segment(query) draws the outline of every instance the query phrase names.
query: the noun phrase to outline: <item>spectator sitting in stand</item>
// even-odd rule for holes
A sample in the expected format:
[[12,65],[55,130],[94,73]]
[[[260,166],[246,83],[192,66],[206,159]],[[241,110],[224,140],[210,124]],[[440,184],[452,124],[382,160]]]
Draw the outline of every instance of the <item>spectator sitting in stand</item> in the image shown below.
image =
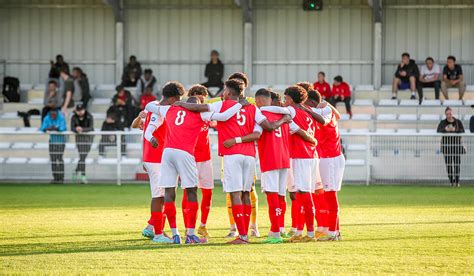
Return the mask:
[[79,160],[75,171],[72,176],[74,183],[80,178],[82,184],[87,184],[88,182],[86,176],[86,159],[89,152],[91,148],[94,137],[93,135],[88,135],[82,134],[89,132],[94,131],[93,117],[90,113],[86,111],[86,107],[82,104],[78,104],[71,119],[71,129],[76,135],[76,143],[79,155]]
[[137,61],[136,57],[132,55],[129,59],[129,62],[124,69],[124,71],[122,77],[122,85],[126,87],[135,87],[142,74],[141,64]]
[[321,95],[324,100],[328,101],[331,99],[332,95],[330,84],[326,82],[325,78],[325,74],[322,70],[320,73],[319,71],[317,78],[319,79],[313,85],[313,89],[317,90]]
[[152,94],[160,96],[158,95],[158,91],[159,92],[157,80],[153,75],[153,71],[150,69],[145,69],[144,72],[143,76],[141,76],[137,83],[136,92],[136,97],[138,101],[147,88],[149,88],[152,90]]
[[[53,179],[52,184],[62,184],[64,181],[64,164],[63,157],[65,146],[65,137],[61,134],[54,133],[50,135],[49,144],[49,151],[52,169]],[[52,109],[54,110],[50,110],[44,119],[40,129],[40,131],[45,132],[63,132],[67,130],[66,121],[62,113],[57,110]]]
[[441,90],[445,98],[445,99],[449,99],[448,92],[448,88],[454,87],[458,88],[459,94],[459,100],[462,100],[466,87],[464,80],[463,72],[461,66],[455,63],[457,59],[453,56],[448,56],[446,65],[443,70],[443,80],[441,86]]
[[401,57],[402,57],[402,61],[397,67],[393,81],[392,86],[392,99],[397,99],[398,88],[403,90],[410,89],[411,93],[411,99],[414,100],[416,99],[416,95],[417,81],[419,75],[419,71],[417,66],[414,60],[410,59],[410,55],[407,53],[403,53]]
[[82,70],[82,69],[78,67],[74,67],[72,73],[72,74],[74,81],[74,90],[73,99],[76,103],[81,102],[86,109],[88,104],[88,103],[91,97],[90,92],[89,82],[87,76]]
[[425,59],[425,64],[421,68],[419,80],[418,91],[420,102],[423,97],[423,88],[428,87],[434,88],[435,92],[435,99],[439,99],[441,83],[439,79],[441,72],[440,66],[434,62],[434,58],[429,57]]
[[343,102],[345,103],[346,111],[349,115],[351,119],[352,117],[351,104],[351,89],[349,85],[345,82],[344,82],[342,77],[337,75],[334,79],[333,87],[332,88],[332,92],[333,96],[330,102],[335,108],[338,102]]
[[151,87],[147,87],[145,90],[145,92],[141,95],[140,102],[140,109],[143,110],[148,103],[156,100],[156,98],[153,94],[152,92],[152,88]]
[[209,94],[211,97],[215,97],[219,96],[224,86],[224,84],[222,80],[224,72],[224,65],[221,61],[219,57],[219,52],[216,50],[212,50],[211,53],[211,58],[210,62],[206,65],[205,70],[205,75],[208,79],[208,81],[202,84],[204,86],[208,88],[211,87],[215,87],[219,88],[219,89],[215,95],[211,94],[209,90]]
[[107,115],[113,113],[115,118],[116,124],[120,126],[119,129],[122,130],[130,125],[134,117],[134,109],[132,105],[132,97],[130,92],[126,90],[123,86],[120,85],[115,88],[117,92],[114,96],[112,100],[112,105],[107,111]]
[[[117,145],[116,138],[117,140],[116,135],[108,134],[104,135],[102,135],[101,140],[99,144],[99,156],[104,158],[105,154],[105,147],[110,146],[115,146]],[[101,131],[118,131],[123,130],[122,126],[118,126],[115,115],[112,113],[108,113],[107,116],[106,120],[103,122],[102,126]],[[126,156],[126,147],[125,138],[122,134],[121,145],[121,154],[122,156]]]
[[67,73],[69,73],[69,66],[64,60],[62,55],[57,55],[56,58],[56,62],[50,61],[51,67],[51,68],[49,72],[49,78],[54,79],[59,79],[60,75],[60,70],[63,66],[64,67],[67,69]]

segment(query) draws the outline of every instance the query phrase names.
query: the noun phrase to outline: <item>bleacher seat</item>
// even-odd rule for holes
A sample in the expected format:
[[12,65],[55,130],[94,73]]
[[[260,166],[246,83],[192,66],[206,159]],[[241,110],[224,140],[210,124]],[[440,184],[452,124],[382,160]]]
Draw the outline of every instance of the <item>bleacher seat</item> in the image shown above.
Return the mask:
[[30,164],[48,164],[50,160],[47,158],[30,158],[27,163]]
[[6,159],[5,163],[10,164],[26,164],[28,160],[28,158],[20,157],[10,157]]
[[386,99],[383,99],[379,100],[379,105],[382,106],[397,106],[398,104],[398,100]]
[[441,106],[441,101],[439,100],[423,100],[422,104],[420,105],[425,106]]
[[401,128],[397,130],[397,133],[406,134],[413,134],[417,133],[417,130],[413,128]]
[[7,112],[1,115],[2,120],[3,119],[12,119],[19,118],[17,113],[15,112]]
[[464,100],[464,105],[466,106],[470,106],[474,105],[474,100],[470,99],[472,100]]
[[355,87],[355,91],[374,91],[374,86],[372,85],[359,85]]
[[442,106],[448,106],[452,107],[457,106],[462,106],[463,104],[464,103],[460,100],[444,100],[442,104],[444,105]]
[[0,157],[0,164],[4,163],[5,159],[6,158]]
[[109,98],[94,98],[92,103],[95,105],[107,105],[111,104],[111,99]]
[[42,105],[44,100],[43,98],[35,98],[30,100],[29,99],[28,104],[33,105]]
[[421,129],[420,128],[419,133],[424,134],[433,134],[437,133],[436,129]]
[[40,132],[38,128],[32,127],[19,127],[16,131],[19,133],[33,133]]
[[369,99],[356,99],[353,104],[355,106],[373,106],[373,100]]
[[46,88],[46,84],[44,83],[39,83],[35,85],[34,85],[33,89],[35,90],[39,90],[44,91]]
[[33,145],[33,143],[29,142],[15,142],[12,146],[11,148],[14,149],[32,149]]
[[8,133],[16,131],[16,127],[0,127],[0,134],[3,133]]
[[0,149],[9,149],[11,147],[11,143],[7,142],[0,142]]
[[22,90],[27,91],[32,89],[33,87],[33,85],[31,84],[20,84],[20,90]]
[[372,115],[370,114],[355,114],[352,116],[352,120],[359,121],[370,121],[372,119]]
[[440,119],[440,115],[436,114],[421,114],[420,117],[420,121],[439,121]]
[[112,84],[101,84],[96,86],[96,90],[114,91],[115,91],[115,89],[116,85]]
[[398,120],[403,121],[416,121],[417,119],[417,115],[415,114],[400,114],[398,118]]
[[382,85],[380,89],[380,91],[392,91],[392,86],[390,85]]
[[376,118],[378,120],[396,120],[397,116],[396,114],[378,114]]
[[376,133],[380,134],[395,133],[395,129],[387,128],[377,128],[375,132]]
[[340,121],[341,119],[341,121],[345,121],[349,120],[350,116],[349,118],[349,114],[344,114],[346,113],[342,114],[341,115]]
[[400,100],[400,101],[399,105],[402,106],[418,106],[419,104],[418,100]]

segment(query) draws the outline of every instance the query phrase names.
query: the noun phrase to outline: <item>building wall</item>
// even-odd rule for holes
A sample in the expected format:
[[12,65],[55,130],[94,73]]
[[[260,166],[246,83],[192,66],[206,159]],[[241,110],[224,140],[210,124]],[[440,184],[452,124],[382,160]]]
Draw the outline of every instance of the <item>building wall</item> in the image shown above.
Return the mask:
[[[5,74],[19,77],[22,83],[43,83],[47,79],[50,66],[48,60],[54,60],[56,54],[62,54],[71,66],[80,66],[88,73],[91,83],[114,83],[115,40],[114,21],[112,10],[103,4],[101,0],[65,1],[9,1],[1,0],[0,5],[0,59],[9,60]],[[56,5],[66,5],[57,9]]]

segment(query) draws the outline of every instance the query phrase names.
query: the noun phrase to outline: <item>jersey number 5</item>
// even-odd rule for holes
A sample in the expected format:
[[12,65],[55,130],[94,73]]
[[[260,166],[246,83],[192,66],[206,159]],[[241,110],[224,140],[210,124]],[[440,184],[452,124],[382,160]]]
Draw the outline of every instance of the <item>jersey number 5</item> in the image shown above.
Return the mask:
[[183,124],[184,123],[184,119],[186,115],[186,112],[182,110],[177,112],[177,116],[175,120],[175,125],[177,125],[178,126]]
[[242,109],[238,111],[236,115],[237,117],[237,121],[238,125],[243,126],[245,125],[246,121],[246,117],[243,113],[242,115],[241,112],[245,112],[245,109]]

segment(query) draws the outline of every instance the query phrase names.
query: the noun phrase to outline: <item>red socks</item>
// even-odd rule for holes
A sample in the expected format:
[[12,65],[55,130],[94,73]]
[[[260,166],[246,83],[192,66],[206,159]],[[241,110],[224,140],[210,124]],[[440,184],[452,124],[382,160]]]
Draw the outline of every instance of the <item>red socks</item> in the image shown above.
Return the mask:
[[164,205],[164,212],[168,219],[168,221],[171,229],[172,228],[176,228],[176,207],[175,202],[165,202]]
[[338,228],[338,210],[339,204],[338,206],[337,192],[333,191],[327,191],[324,193],[326,201],[328,205],[328,223],[329,231],[336,231]]
[[242,205],[233,205],[232,208],[232,212],[236,226],[238,230],[240,235],[247,235],[248,227],[247,229],[245,228],[244,213],[244,206]]
[[212,199],[212,195],[213,191],[212,189],[201,189],[202,196],[201,203],[201,223],[206,225],[208,217],[210,211]]
[[309,232],[313,232],[314,230],[314,217],[315,219],[314,208],[311,193],[297,193],[296,196],[297,196],[297,200],[302,204],[304,211],[304,220],[306,224],[307,231]]
[[292,228],[298,228],[298,226],[300,218],[301,210],[301,206],[300,202],[296,199],[294,200],[292,200],[291,212],[292,224]]
[[250,222],[252,211],[252,205],[250,204],[248,205],[243,205],[244,219],[245,224],[244,225],[246,230],[244,231],[247,233],[249,228]]
[[269,216],[271,224],[270,232],[278,233],[279,231],[280,224],[281,210],[279,206],[279,201],[278,194],[276,193],[271,193],[267,192],[266,195],[267,199]]
[[[163,221],[163,213],[161,212],[151,212],[151,216],[149,223],[153,225],[154,229],[155,235],[161,235],[163,232],[163,227],[162,229]],[[152,223],[150,223],[151,220]]]
[[285,227],[285,221],[286,207],[287,209],[286,203],[285,196],[280,196],[280,195],[278,196],[279,200],[279,206],[281,210],[281,216],[279,216],[279,227]]
[[328,223],[327,221],[328,217],[327,203],[325,197],[324,190],[321,189],[316,191],[317,192],[312,194],[313,200],[315,207],[315,215],[318,227],[327,227]]
[[188,219],[187,216],[188,216],[187,211],[188,211],[187,206],[188,202],[187,199],[187,195],[186,190],[183,190],[183,195],[181,207],[183,218],[185,226],[185,228],[189,228],[187,224]]
[[187,214],[185,222],[186,224],[186,228],[190,229],[194,229],[196,224],[197,215],[198,209],[198,203],[196,202],[187,202],[186,214]]

